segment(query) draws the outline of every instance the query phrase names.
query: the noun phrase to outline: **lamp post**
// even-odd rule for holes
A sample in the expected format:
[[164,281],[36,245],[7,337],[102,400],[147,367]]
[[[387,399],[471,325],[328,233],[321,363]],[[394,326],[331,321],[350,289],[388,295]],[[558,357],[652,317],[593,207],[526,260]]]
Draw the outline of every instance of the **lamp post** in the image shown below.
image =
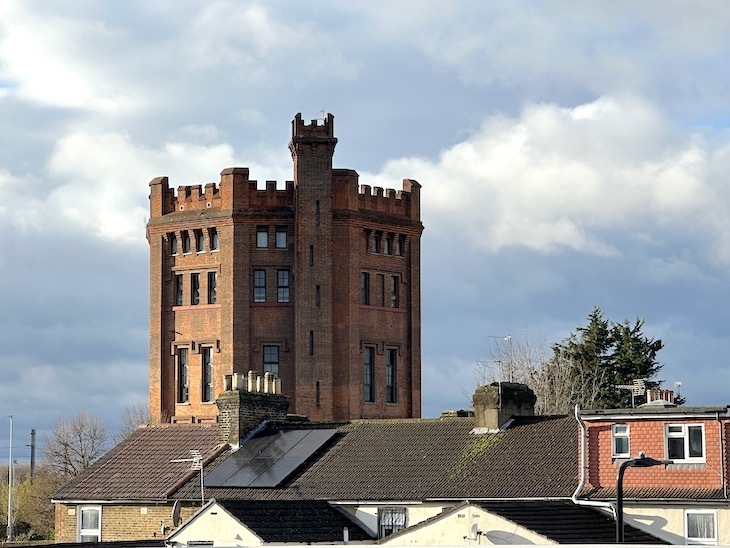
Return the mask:
[[6,533],[7,537],[7,541],[12,541],[13,537],[12,512],[12,502],[13,480],[13,460],[12,456],[13,436],[13,415],[6,415],[10,420],[10,433],[9,431],[10,439],[9,445],[8,478],[8,505],[7,520],[8,520]]
[[673,464],[672,460],[658,460],[647,456],[641,451],[637,457],[624,461],[619,468],[617,479],[617,495],[616,518],[616,543],[624,543],[624,537],[623,502],[623,479],[625,471],[629,467],[636,467],[640,468],[647,467],[651,467],[660,465]]

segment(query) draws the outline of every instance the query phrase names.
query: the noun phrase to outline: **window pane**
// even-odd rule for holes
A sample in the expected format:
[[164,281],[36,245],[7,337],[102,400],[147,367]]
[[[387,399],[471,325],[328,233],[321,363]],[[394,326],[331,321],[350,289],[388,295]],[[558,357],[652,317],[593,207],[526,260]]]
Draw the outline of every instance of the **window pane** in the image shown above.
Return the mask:
[[214,272],[208,272],[208,304],[215,304],[217,300],[217,274]]
[[213,386],[212,375],[213,361],[212,348],[208,347],[203,347],[202,351],[203,371],[203,401],[208,402],[213,400]]
[[279,375],[279,347],[276,345],[265,345],[263,348],[264,372],[269,372],[278,377]]
[[693,539],[705,539],[712,540],[716,539],[714,514],[710,513],[706,514],[696,513],[689,513],[687,516],[687,537]]
[[266,302],[266,270],[254,270],[254,294],[253,298],[254,302]]
[[82,529],[99,529],[99,510],[92,508],[86,508],[81,510],[81,525]]
[[217,230],[216,228],[213,228],[209,229],[210,240],[210,244],[211,250],[217,250],[219,247],[219,243]]
[[183,253],[189,253],[190,251],[190,236],[188,231],[183,231],[182,234],[182,241]]
[[668,458],[671,460],[677,459],[680,460],[685,458],[684,445],[684,439],[679,437],[675,438],[670,438],[667,440],[668,448]]
[[629,455],[629,439],[626,437],[616,437],[614,440],[614,455]]
[[363,353],[364,358],[363,385],[363,398],[365,402],[374,402],[374,383],[373,379],[374,369],[374,365],[373,361],[374,357],[374,349],[371,347],[365,347]]
[[177,377],[178,385],[178,403],[186,403],[188,400],[188,351],[185,347],[178,350],[178,379]]
[[178,253],[177,244],[177,239],[175,235],[171,234],[169,238],[170,244],[171,255],[175,255]]
[[275,241],[276,248],[282,249],[287,247],[287,230],[284,226],[284,228],[277,228],[276,233],[276,243]]
[[204,249],[204,238],[203,231],[201,230],[197,230],[195,231],[196,243],[196,251],[201,253]]
[[257,248],[268,248],[268,229],[265,227],[259,227],[257,230],[257,235],[256,244]]
[[703,457],[703,451],[702,426],[688,426],[689,436],[689,457]]
[[200,296],[200,281],[198,272],[191,274],[191,304],[195,305],[199,304]]

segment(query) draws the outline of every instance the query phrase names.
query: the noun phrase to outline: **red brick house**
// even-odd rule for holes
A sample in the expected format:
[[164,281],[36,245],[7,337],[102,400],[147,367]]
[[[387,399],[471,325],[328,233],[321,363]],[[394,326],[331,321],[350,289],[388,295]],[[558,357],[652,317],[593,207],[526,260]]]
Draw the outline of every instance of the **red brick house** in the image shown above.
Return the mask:
[[641,468],[627,468],[623,482],[626,523],[631,523],[673,543],[730,544],[730,501],[728,497],[728,451],[730,412],[728,407],[678,407],[659,401],[631,409],[585,410],[578,413],[582,435],[581,461],[584,465],[584,485],[577,499],[611,503],[616,499],[617,472],[623,462],[642,453],[659,460],[671,460],[672,464]]

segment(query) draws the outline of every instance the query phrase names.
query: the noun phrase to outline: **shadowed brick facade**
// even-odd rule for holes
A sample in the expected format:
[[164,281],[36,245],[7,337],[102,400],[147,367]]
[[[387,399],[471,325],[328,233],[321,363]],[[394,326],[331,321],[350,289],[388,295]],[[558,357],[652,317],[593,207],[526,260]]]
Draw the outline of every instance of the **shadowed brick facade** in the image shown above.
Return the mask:
[[249,178],[248,168],[223,169],[219,183],[171,188],[165,176],[150,182],[150,218],[147,229],[150,248],[150,408],[153,422],[213,422],[218,414],[215,399],[224,390],[224,375],[271,371],[280,377],[284,393],[290,401],[289,411],[320,420],[363,418],[419,417],[421,400],[420,279],[420,184],[405,178],[400,191],[360,185],[356,171],[331,168],[335,145],[333,116],[306,125],[299,114],[294,118],[290,143],[295,179],[282,186],[268,180],[263,188]]

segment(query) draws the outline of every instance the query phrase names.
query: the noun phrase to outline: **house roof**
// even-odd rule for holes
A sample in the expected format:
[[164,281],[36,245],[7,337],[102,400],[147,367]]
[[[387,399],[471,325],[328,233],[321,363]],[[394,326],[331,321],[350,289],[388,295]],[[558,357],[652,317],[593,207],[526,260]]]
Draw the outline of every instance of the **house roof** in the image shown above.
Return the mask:
[[[495,514],[560,544],[606,544],[615,542],[616,534],[615,521],[608,515],[590,507],[576,505],[566,501],[487,501],[474,504],[491,513]],[[629,525],[625,525],[625,542],[631,544],[668,544],[670,543]]]
[[694,417],[702,415],[715,416],[719,413],[723,416],[727,416],[730,411],[729,406],[677,406],[667,407],[656,405],[646,405],[633,408],[603,409],[584,409],[580,410],[580,417],[586,420],[607,420],[611,417],[616,416],[623,416],[627,417],[635,416],[639,418],[650,416],[655,416],[659,417],[668,416],[683,417],[681,416]]
[[[475,425],[472,418],[357,420],[339,426],[337,435],[284,483],[275,488],[206,487],[206,495],[221,500],[335,500],[384,501],[527,498],[569,498],[577,485],[578,463],[577,422],[571,417],[521,417],[514,420],[509,429],[491,434],[470,434]],[[192,479],[174,494],[174,498],[193,500],[198,497],[199,489],[196,480]],[[269,428],[312,428],[311,423],[289,424],[281,423]],[[225,454],[208,466],[209,472],[231,455]]]
[[206,461],[213,457],[219,447],[217,439],[218,429],[214,426],[188,425],[172,425],[164,427],[152,427],[140,428],[107,453],[86,471],[62,487],[54,496],[53,500],[164,500],[179,484],[196,475],[191,469],[191,462],[170,462],[179,459],[191,459],[190,450],[199,450]]
[[265,542],[299,542],[304,543],[327,542],[334,543],[343,541],[343,531],[346,526],[351,541],[372,540],[372,536],[348,514],[324,501],[279,501],[273,500],[247,501],[221,500],[217,503]]

